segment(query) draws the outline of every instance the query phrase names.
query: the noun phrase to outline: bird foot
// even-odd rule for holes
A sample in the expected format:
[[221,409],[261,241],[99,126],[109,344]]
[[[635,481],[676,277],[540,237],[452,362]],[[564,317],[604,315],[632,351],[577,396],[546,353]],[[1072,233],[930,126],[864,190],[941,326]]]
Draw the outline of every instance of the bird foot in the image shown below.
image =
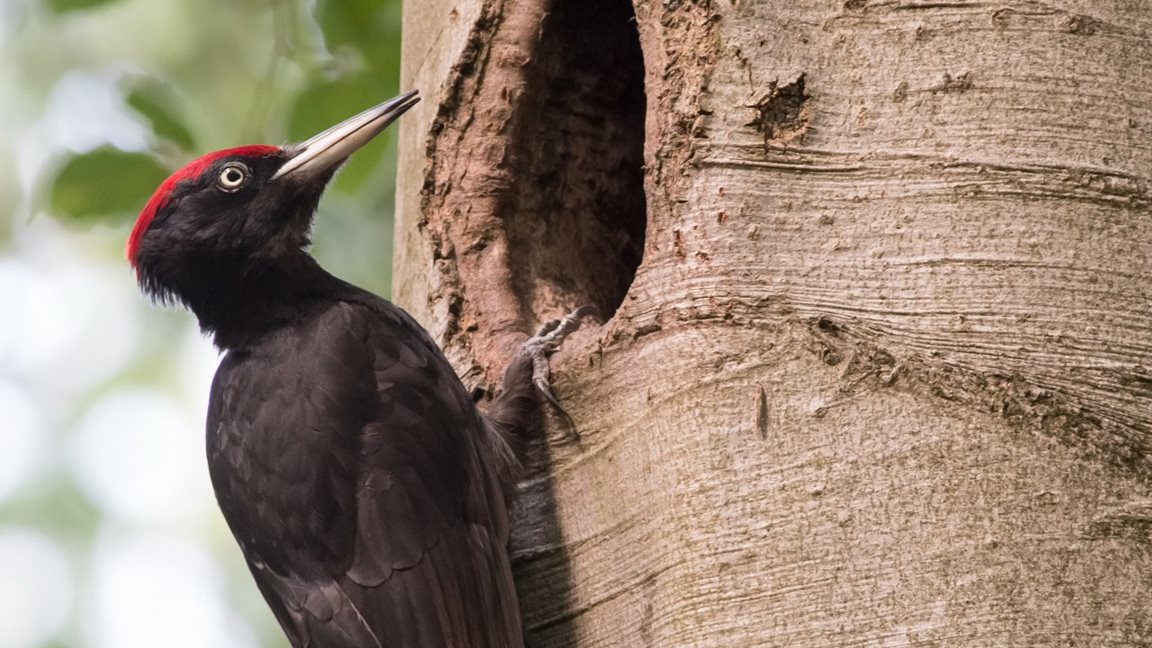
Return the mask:
[[557,399],[551,387],[550,376],[549,356],[559,349],[565,339],[579,328],[584,317],[597,314],[599,309],[592,305],[585,305],[577,308],[562,319],[551,320],[542,325],[535,335],[523,343],[520,350],[531,358],[533,365],[532,381],[536,388],[565,421],[569,430],[576,436],[576,428],[573,420]]

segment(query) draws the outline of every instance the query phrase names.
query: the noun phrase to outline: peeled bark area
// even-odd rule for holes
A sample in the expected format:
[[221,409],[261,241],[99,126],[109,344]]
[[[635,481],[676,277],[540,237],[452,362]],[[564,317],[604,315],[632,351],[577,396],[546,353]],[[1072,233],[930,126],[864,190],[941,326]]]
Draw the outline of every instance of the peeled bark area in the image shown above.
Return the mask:
[[626,2],[412,1],[406,5],[405,80],[427,98],[403,129],[395,296],[443,340],[462,374],[490,385],[515,345],[538,322],[583,302],[597,303],[608,321],[580,332],[552,361],[558,392],[582,432],[578,442],[554,428],[524,489],[514,550],[526,627],[534,646],[1146,646],[1152,639],[1152,339],[1150,177],[1152,166],[1152,10],[1133,2],[669,1]]

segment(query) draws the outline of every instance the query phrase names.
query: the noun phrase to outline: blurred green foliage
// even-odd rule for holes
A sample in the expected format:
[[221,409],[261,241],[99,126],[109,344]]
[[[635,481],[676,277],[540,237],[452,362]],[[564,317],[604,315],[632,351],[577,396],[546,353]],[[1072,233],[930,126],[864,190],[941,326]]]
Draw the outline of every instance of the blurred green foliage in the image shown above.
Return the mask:
[[47,4],[53,10],[59,13],[75,10],[92,8],[113,0],[49,0]]
[[108,147],[102,147],[87,153],[73,156],[66,160],[54,179],[49,203],[54,214],[72,219],[105,216],[121,217],[142,205],[151,193],[150,187],[155,187],[168,175],[158,161],[148,154],[127,152]]
[[[72,239],[66,249],[84,251],[69,263],[90,264],[95,275],[122,272],[124,290],[135,292],[130,273],[121,258],[123,242],[139,210],[164,177],[193,158],[210,150],[252,143],[280,144],[301,140],[399,92],[400,0],[0,0],[0,261],[60,248],[45,244],[27,225],[45,220]],[[349,162],[325,195],[316,219],[315,254],[333,273],[386,296],[389,292],[395,163],[393,132],[386,132]],[[86,646],[95,594],[87,590],[99,536],[110,526],[134,526],[139,521],[109,520],[110,512],[81,488],[67,458],[49,461],[13,496],[0,500],[0,527],[34,528],[70,551],[77,588],[65,627],[38,646]],[[190,315],[149,309],[140,301],[141,332],[128,363],[83,389],[54,385],[1,365],[0,380],[21,384],[42,409],[51,448],[70,448],[75,427],[94,403],[117,391],[144,388],[177,394],[188,387],[174,371],[176,350],[186,347]],[[228,533],[215,516],[206,529],[189,520],[188,538],[209,548],[228,572],[228,606],[253,622],[261,646],[287,645],[259,597]],[[21,268],[48,267],[48,260],[28,257]],[[5,340],[0,339],[0,365],[4,364]]]
[[[168,0],[45,0],[43,7],[33,3],[18,15],[10,46],[25,62],[19,89],[30,104],[51,107],[55,87],[64,77],[79,73],[113,78],[124,111],[145,133],[145,146],[117,150],[115,139],[89,150],[68,150],[76,145],[60,141],[50,155],[48,171],[24,204],[33,213],[42,209],[73,224],[93,219],[129,223],[163,176],[197,155],[218,148],[259,142],[280,144],[303,139],[398,92],[400,0]],[[334,271],[380,292],[388,291],[394,146],[392,133],[386,133],[351,159],[332,185],[330,195],[317,220],[318,255],[346,244],[371,256],[370,265],[343,250],[329,259]],[[361,226],[382,250],[363,250],[364,237],[355,235]],[[342,206],[334,217],[329,207]],[[328,227],[332,218],[345,219]]]
[[137,84],[124,94],[125,103],[147,120],[153,134],[163,142],[167,142],[180,149],[191,151],[196,149],[195,138],[179,117],[179,99],[169,87],[151,78]]

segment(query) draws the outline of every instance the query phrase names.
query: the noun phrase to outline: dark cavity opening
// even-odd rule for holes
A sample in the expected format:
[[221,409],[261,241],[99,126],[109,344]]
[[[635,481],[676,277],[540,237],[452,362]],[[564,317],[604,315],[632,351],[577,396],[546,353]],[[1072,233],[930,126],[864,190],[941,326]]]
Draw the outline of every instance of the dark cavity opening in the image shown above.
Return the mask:
[[646,221],[643,160],[645,114],[644,67],[633,7],[627,0],[553,0],[542,25],[536,53],[527,65],[526,84],[519,90],[517,131],[512,135],[509,161],[518,179],[503,213],[507,230],[511,268],[526,320],[551,317],[580,304],[595,304],[607,320],[623,301],[643,256]]

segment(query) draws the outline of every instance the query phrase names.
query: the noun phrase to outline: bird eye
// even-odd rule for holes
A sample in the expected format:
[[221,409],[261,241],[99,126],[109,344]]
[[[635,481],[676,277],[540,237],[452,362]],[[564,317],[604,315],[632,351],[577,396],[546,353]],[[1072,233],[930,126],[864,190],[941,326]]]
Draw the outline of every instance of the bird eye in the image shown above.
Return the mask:
[[218,177],[217,182],[220,189],[227,192],[232,192],[237,190],[247,183],[250,175],[249,169],[245,165],[235,162],[227,165],[222,169]]

